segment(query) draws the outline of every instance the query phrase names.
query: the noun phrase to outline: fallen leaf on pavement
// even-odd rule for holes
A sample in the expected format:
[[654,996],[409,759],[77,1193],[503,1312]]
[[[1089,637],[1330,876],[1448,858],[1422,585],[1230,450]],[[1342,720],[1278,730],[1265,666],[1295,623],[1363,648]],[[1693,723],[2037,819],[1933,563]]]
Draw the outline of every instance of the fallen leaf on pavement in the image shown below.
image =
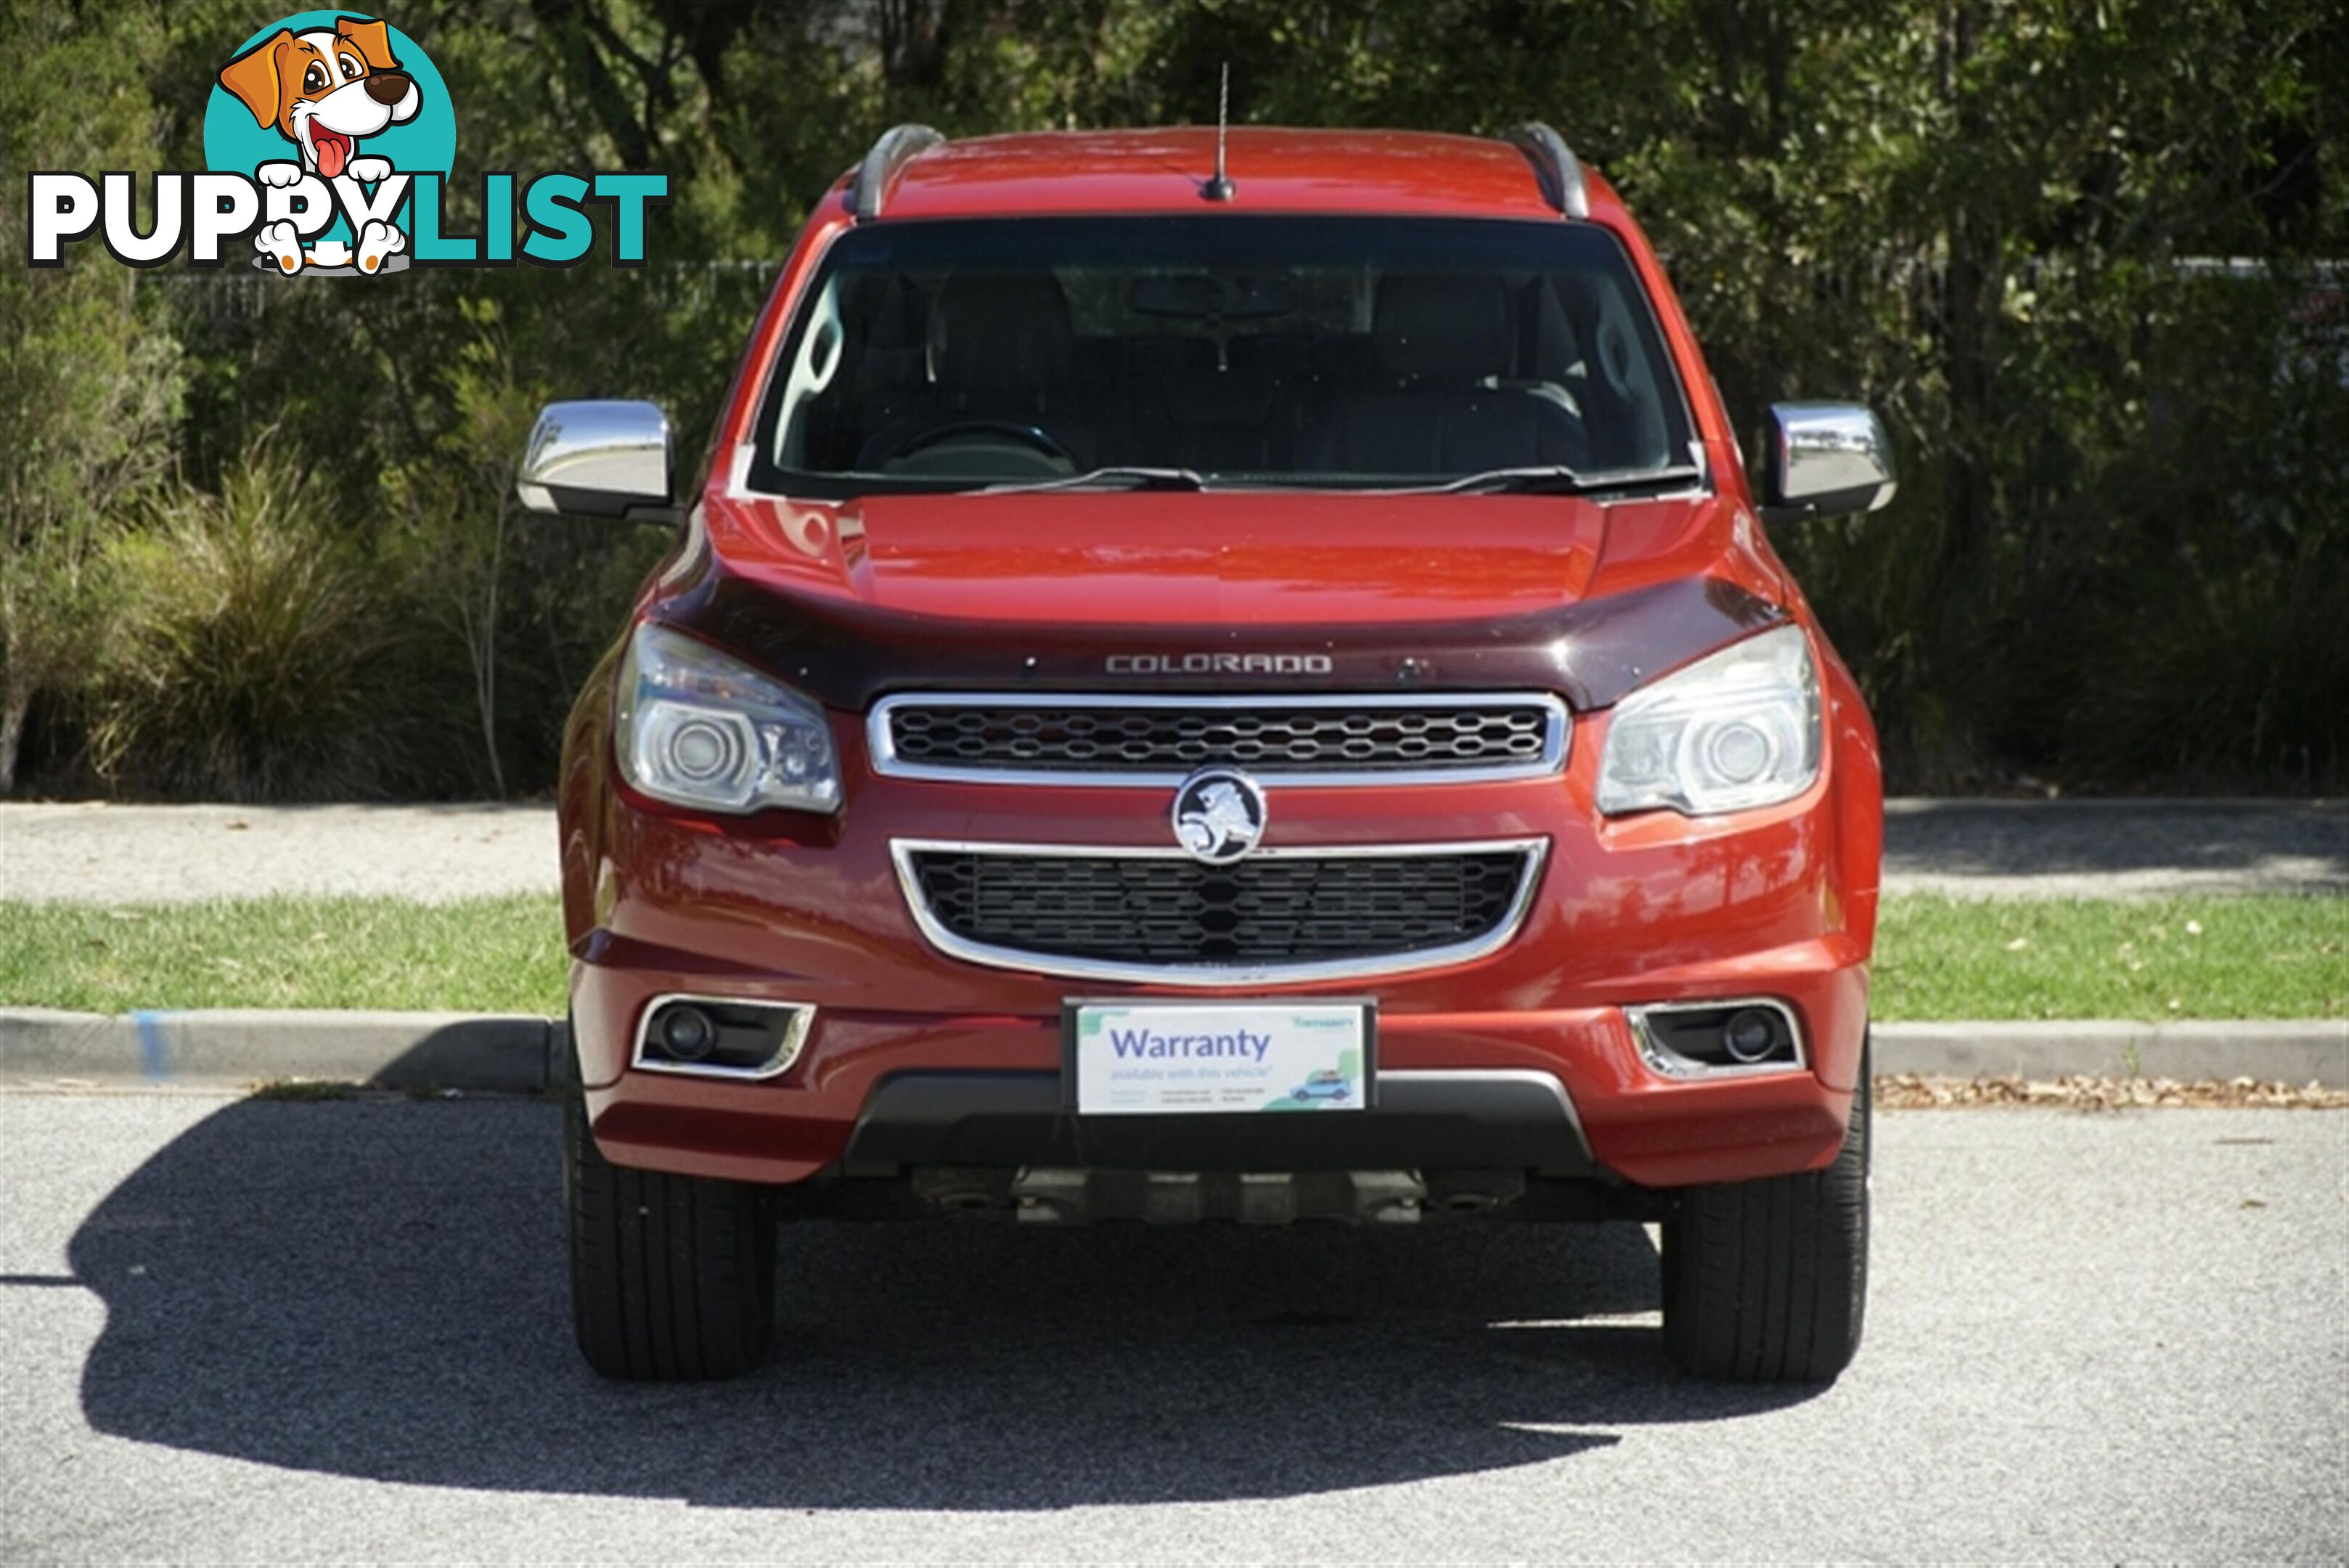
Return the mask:
[[2058,1108],[2091,1111],[2166,1108],[2349,1108],[2349,1089],[2330,1087],[2314,1082],[2301,1085],[2240,1078],[2228,1082],[2069,1075],[2054,1079],[2029,1080],[2013,1075],[1972,1079],[1917,1075],[1878,1076],[1873,1086],[1878,1106],[1895,1110],[1947,1107],[2006,1107]]

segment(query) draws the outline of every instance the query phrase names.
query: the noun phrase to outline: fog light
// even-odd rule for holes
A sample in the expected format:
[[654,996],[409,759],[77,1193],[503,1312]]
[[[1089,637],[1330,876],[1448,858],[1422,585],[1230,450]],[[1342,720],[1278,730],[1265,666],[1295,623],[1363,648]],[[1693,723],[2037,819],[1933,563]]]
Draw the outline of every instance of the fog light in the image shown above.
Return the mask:
[[663,1019],[661,1028],[661,1044],[666,1053],[676,1059],[688,1062],[698,1061],[709,1053],[719,1038],[716,1023],[698,1007],[680,1005],[669,1009]]
[[778,1077],[792,1067],[811,1037],[816,1009],[806,1003],[747,1001],[702,995],[669,994],[651,999],[640,1022],[630,1065],[636,1070],[720,1079],[760,1080]]
[[1738,1062],[1750,1064],[1764,1060],[1778,1048],[1779,1042],[1775,1017],[1764,1010],[1749,1008],[1732,1015],[1723,1032],[1723,1042],[1728,1054]]
[[1688,1079],[1730,1075],[1801,1072],[1808,1065],[1801,1027],[1790,1006],[1779,999],[1759,997],[1707,1002],[1657,1003],[1625,1008],[1634,1044],[1648,1067],[1665,1077]]

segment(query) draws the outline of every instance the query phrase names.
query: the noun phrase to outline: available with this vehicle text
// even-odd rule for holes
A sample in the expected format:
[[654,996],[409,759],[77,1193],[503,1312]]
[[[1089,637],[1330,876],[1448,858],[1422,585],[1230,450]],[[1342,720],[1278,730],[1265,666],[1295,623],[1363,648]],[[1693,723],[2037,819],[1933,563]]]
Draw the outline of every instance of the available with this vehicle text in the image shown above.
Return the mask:
[[1882,505],[1894,488],[1884,431],[1860,406],[1777,405],[1751,472],[1663,268],[1616,193],[1546,127],[1491,138],[1216,128],[947,140],[920,126],[893,130],[820,201],[752,333],[698,477],[677,498],[665,416],[642,401],[556,403],[533,432],[520,491],[539,510],[667,523],[678,536],[571,714],[560,799],[577,1087],[566,1119],[566,1192],[577,1343],[598,1372],[641,1379],[740,1374],[771,1352],[783,1221],[937,1216],[1024,1225],[1618,1222],[1660,1225],[1664,1349],[1690,1373],[1741,1380],[1832,1379],[1860,1341],[1868,1247],[1868,966],[1878,904],[1882,798],[1871,720],[1764,527]]

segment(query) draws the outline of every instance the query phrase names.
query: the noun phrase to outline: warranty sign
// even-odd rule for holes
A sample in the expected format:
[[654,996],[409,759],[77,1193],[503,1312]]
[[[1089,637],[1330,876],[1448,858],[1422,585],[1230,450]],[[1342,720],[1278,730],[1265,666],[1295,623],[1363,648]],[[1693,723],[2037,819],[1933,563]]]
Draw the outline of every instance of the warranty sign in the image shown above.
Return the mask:
[[1078,1003],[1070,1007],[1070,1070],[1073,1075],[1076,1109],[1084,1115],[1150,1115],[1362,1110],[1370,1098],[1372,1014],[1366,1002],[1334,1003]]

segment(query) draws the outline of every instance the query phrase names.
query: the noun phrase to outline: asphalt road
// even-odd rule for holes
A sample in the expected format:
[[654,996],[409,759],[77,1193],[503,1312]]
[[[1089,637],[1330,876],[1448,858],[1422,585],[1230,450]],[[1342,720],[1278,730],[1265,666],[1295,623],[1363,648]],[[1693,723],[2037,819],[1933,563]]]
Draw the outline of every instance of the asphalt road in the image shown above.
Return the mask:
[[0,1097],[0,1561],[177,1559],[1361,1560],[1791,1558],[2333,1559],[2349,1549],[2349,1115],[2313,1112],[1895,1113],[1881,1121],[1875,1295],[1860,1361],[1828,1392],[1720,1389],[1678,1379],[1656,1348],[1654,1258],[1642,1231],[1036,1231],[950,1225],[787,1232],[781,1356],[762,1376],[713,1388],[602,1386],[574,1361],[564,1322],[553,1108],[524,1101],[273,1103],[181,1095]]
[[2106,800],[2016,801],[1897,799],[1887,803],[1883,886],[1888,893],[1936,892],[1968,898],[2138,898],[2177,895],[2262,893],[2349,894],[2349,800]]
[[[544,806],[498,805],[276,806],[0,803],[0,898],[129,904],[296,892],[440,899],[555,889],[559,867],[553,810]],[[2273,892],[2349,895],[2349,801],[2002,801],[1904,799],[1887,804],[1884,886],[1888,894],[1930,891],[1962,897],[2130,897]]]

